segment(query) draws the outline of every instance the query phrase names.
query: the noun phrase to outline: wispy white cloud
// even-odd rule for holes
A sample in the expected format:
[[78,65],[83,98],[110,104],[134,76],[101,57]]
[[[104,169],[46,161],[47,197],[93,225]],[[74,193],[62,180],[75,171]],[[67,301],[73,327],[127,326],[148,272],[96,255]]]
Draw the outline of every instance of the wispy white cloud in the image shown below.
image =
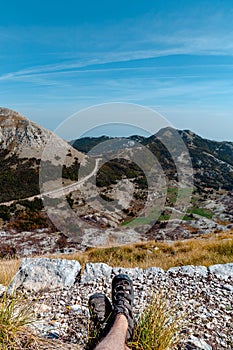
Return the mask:
[[[29,79],[28,75],[39,74],[45,74],[57,72],[64,72],[74,69],[87,68],[91,65],[96,65],[97,69],[101,69],[101,65],[120,62],[129,62],[134,60],[181,54],[196,55],[228,55],[233,56],[233,43],[232,39],[233,29],[231,16],[220,9],[216,11],[214,6],[207,11],[204,6],[192,5],[194,13],[183,10],[182,12],[178,9],[170,13],[166,11],[156,14],[144,14],[141,18],[122,20],[118,23],[104,24],[98,27],[90,24],[82,27],[63,27],[45,28],[41,27],[21,28],[0,28],[0,50],[2,41],[5,46],[6,42],[28,47],[33,45],[42,49],[37,53],[42,57],[49,56],[53,60],[60,63],[54,63],[34,66],[23,69],[2,73],[0,80]],[[8,45],[12,48],[15,45]]]
[[[96,95],[99,95],[98,86],[108,86],[109,90],[113,92],[109,97],[114,98],[120,96],[134,100],[140,99],[140,95],[147,100],[151,97],[162,98],[186,95],[193,96],[208,96],[216,94],[221,95],[228,95],[232,88],[228,82],[219,81],[215,83],[211,77],[204,73],[199,74],[198,70],[194,71],[195,61],[191,64],[176,66],[176,61],[171,58],[176,55],[225,56],[233,56],[233,50],[232,31],[220,28],[218,32],[212,30],[215,20],[210,23],[203,24],[198,29],[198,21],[194,24],[184,19],[175,21],[171,23],[174,27],[166,29],[166,23],[157,17],[149,21],[145,18],[135,21],[131,21],[111,27],[102,27],[92,33],[90,42],[84,45],[86,38],[84,31],[79,29],[77,35],[70,41],[70,45],[60,50],[62,46],[52,47],[49,53],[49,60],[45,61],[51,63],[29,66],[27,68],[3,72],[0,76],[0,82],[7,83],[22,82],[41,86],[62,87],[68,86],[74,88],[70,95],[77,93],[77,86],[88,90],[86,96],[91,96],[88,92],[97,89]],[[24,31],[23,36],[24,40],[32,40],[34,36],[37,42],[48,43],[54,39],[58,40],[67,36],[67,31],[63,28],[59,28],[56,38],[56,27],[49,34],[44,31],[37,36],[37,29],[28,34]],[[165,65],[150,67],[147,61],[148,59],[170,56],[170,61]],[[203,64],[198,63],[199,68],[203,67],[210,68],[216,66],[212,62]],[[219,68],[230,68],[230,64],[215,64]],[[193,81],[188,84],[178,81],[180,79],[189,79]],[[178,77],[171,71],[180,68]],[[129,76],[125,79],[120,75],[127,71]],[[170,85],[164,85],[162,80],[170,80]],[[120,73],[115,79],[110,73]],[[93,73],[91,87],[90,84],[90,73]],[[79,42],[73,49],[73,44],[75,40]],[[208,80],[204,83],[198,80],[199,78]],[[45,55],[47,51],[42,50],[41,55]],[[160,70],[160,74],[156,74],[156,69]],[[142,60],[138,64],[134,62],[138,60]],[[109,73],[107,78],[103,73]],[[151,72],[151,79],[147,72]],[[187,70],[182,72],[183,67]],[[80,51],[76,48],[80,46]],[[96,73],[101,73],[98,77]]]
[[[147,47],[150,43],[151,48],[147,49],[139,49],[138,47],[140,43],[135,43],[135,49],[122,51],[120,48],[119,51],[91,52],[85,55],[90,57],[87,59],[66,60],[59,63],[40,65],[6,73],[0,76],[0,81],[7,81],[17,79],[33,79],[34,75],[48,77],[49,72],[52,74],[61,72],[62,73],[68,72],[74,70],[85,70],[94,69],[98,70],[105,69],[109,69],[108,67],[104,68],[102,67],[105,65],[117,63],[124,63],[139,60],[143,60],[165,56],[184,55],[202,55],[206,56],[223,55],[233,56],[233,46],[232,35],[230,33],[223,37],[221,36],[217,37],[213,35],[204,35],[196,36],[191,35],[184,34],[170,36],[164,36],[153,38],[153,35],[148,43],[148,37],[147,40]],[[163,48],[160,48],[161,42],[163,42]],[[116,70],[117,66],[113,69]]]
[[[182,47],[169,48],[165,49],[141,50],[137,50],[112,53],[114,52],[104,53],[91,53],[92,58],[84,60],[85,59],[74,61],[64,61],[60,63],[41,65],[7,73],[0,75],[0,81],[10,81],[15,80],[30,81],[36,83],[45,83],[45,80],[59,73],[63,75],[71,73],[72,71],[81,72],[88,72],[114,71],[128,69],[140,70],[141,69],[146,68],[146,62],[140,67],[130,67],[126,68],[122,67],[116,67],[110,68],[106,66],[110,64],[129,63],[138,60],[144,60],[166,56],[183,55],[233,55],[233,44],[232,45],[225,46],[225,50],[220,51],[215,45],[215,49],[209,45],[209,49],[205,43],[206,42],[210,42],[206,39],[202,40],[202,44],[196,40],[190,46],[188,41],[183,39],[185,45]],[[165,68],[176,67],[172,65]],[[205,66],[213,66],[212,64]]]

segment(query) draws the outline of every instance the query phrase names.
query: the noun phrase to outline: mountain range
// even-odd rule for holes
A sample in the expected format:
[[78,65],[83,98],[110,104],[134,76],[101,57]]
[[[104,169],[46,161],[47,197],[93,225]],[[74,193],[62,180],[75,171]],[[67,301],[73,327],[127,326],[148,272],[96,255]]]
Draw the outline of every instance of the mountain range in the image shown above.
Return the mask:
[[[146,238],[159,239],[167,239],[186,238],[193,234],[228,228],[233,219],[232,193],[233,189],[233,143],[226,141],[221,142],[205,139],[189,130],[177,130],[170,128],[163,128],[156,134],[149,137],[134,135],[127,138],[111,138],[107,136],[97,137],[88,137],[67,142],[56,137],[57,142],[66,147],[67,151],[66,157],[62,172],[63,183],[68,203],[81,219],[88,224],[95,233],[96,243],[102,244],[107,239],[107,235],[103,238],[100,228],[108,228],[111,236],[114,228],[114,238],[119,234],[122,240],[122,228],[127,226],[140,212],[144,206],[148,196],[154,196],[148,190],[147,179],[143,170],[136,164],[123,158],[127,153],[131,154],[139,152],[143,147],[155,156],[166,177],[167,194],[164,210],[155,225],[146,233]],[[39,170],[43,151],[52,133],[22,116],[17,112],[4,108],[0,108],[0,184],[1,188],[0,199],[0,224],[6,231],[6,237],[12,229],[18,231],[45,229],[45,242],[47,238],[47,232],[57,232],[57,230],[47,217],[39,193]],[[193,174],[193,193],[191,202],[182,224],[176,232],[171,235],[164,227],[174,209],[174,204],[177,198],[178,174],[177,166],[174,156],[178,155],[178,147],[179,141],[188,153],[178,157],[183,165],[186,178],[190,177],[189,170],[186,166],[188,154]],[[100,196],[110,207],[119,194],[121,203],[129,205],[120,212],[113,210],[110,215],[103,206],[100,211],[93,209],[86,198],[91,198],[93,193],[88,183],[83,183],[82,191],[76,185],[79,180],[78,173],[82,159],[89,166],[87,175],[93,171],[93,163],[97,164],[100,158],[104,161],[98,170],[96,178],[96,183]],[[57,165],[56,161],[48,161],[49,176],[48,181],[53,183]],[[142,234],[130,228],[127,232],[128,240],[144,239]],[[67,242],[61,231],[61,236],[54,238],[54,247],[62,248]],[[133,199],[128,203],[124,194],[134,186]],[[88,231],[83,239],[84,245],[91,245],[93,240]],[[117,156],[111,158],[111,146],[113,146]],[[147,168],[151,160],[145,158],[143,160]],[[69,221],[69,215],[64,208],[64,216]],[[122,187],[120,191],[116,188],[119,181]],[[59,160],[59,153],[55,159]],[[12,243],[12,234],[9,239]],[[37,240],[36,246],[41,243]],[[71,239],[70,245],[74,247]],[[82,192],[86,193],[85,199]],[[40,251],[37,246],[36,251]]]
[[[148,148],[157,158],[163,169],[169,174],[174,167],[174,163],[169,154],[169,152],[160,141],[166,135],[176,141],[178,132],[188,150],[191,159],[194,172],[194,184],[197,189],[211,188],[217,190],[223,189],[231,191],[233,190],[233,142],[223,141],[222,142],[205,139],[201,137],[189,130],[175,130],[171,128],[163,128],[156,134],[149,137],[145,137],[136,135],[128,137],[127,140],[139,143]],[[81,152],[87,153],[89,152],[100,143],[112,140],[114,139],[103,135],[102,137],[87,137],[71,141],[72,146]],[[125,147],[132,147],[126,143]]]
[[[221,142],[205,139],[201,137],[189,130],[177,130],[188,150],[191,158],[194,171],[195,186],[199,188],[207,187],[217,189],[225,189],[231,191],[233,188],[233,142],[223,141]],[[51,132],[40,126],[30,121],[16,112],[5,108],[0,108],[0,139],[1,173],[5,169],[4,160],[8,159],[7,164],[10,168],[15,168],[16,157],[24,159],[24,163],[39,163],[43,149],[51,134]],[[173,134],[175,130],[168,128],[163,128],[158,133],[148,138],[136,135],[128,137],[127,140],[136,141],[146,147],[155,154],[159,162],[163,168],[172,168],[174,165],[168,152],[165,147],[161,144],[159,137],[167,133]],[[100,137],[87,137],[71,141],[72,147],[79,151],[79,157],[82,157],[81,153],[87,154],[96,145],[112,139],[114,139],[106,136]],[[73,149],[70,147],[69,151]]]

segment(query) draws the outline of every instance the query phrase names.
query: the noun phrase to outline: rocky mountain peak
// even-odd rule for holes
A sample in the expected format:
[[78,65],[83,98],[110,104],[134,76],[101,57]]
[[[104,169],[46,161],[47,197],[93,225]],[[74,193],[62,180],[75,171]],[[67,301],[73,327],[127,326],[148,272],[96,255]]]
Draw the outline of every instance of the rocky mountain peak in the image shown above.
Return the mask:
[[26,120],[26,118],[21,115],[17,112],[13,110],[6,108],[0,107],[0,122],[1,124],[4,120],[8,120],[10,119],[15,121],[20,120]]
[[177,131],[179,132],[181,136],[185,138],[185,137],[191,139],[195,138],[197,136],[193,131],[186,129],[185,130],[181,130]]
[[23,157],[39,157],[41,150],[42,146],[44,145],[50,134],[49,131],[30,121],[21,115],[17,112],[7,108],[0,107],[0,149],[9,151]]
[[0,107],[0,127],[20,127],[21,125],[25,125],[24,126],[29,124],[29,120],[17,112],[13,110],[6,108],[4,108]]

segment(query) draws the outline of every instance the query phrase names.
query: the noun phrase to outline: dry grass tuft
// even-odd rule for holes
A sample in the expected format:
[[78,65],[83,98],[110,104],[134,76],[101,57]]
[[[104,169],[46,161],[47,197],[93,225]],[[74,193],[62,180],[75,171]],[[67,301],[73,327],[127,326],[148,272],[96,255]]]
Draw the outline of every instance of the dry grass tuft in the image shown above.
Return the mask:
[[36,339],[29,330],[28,327],[34,320],[31,303],[27,301],[23,297],[19,296],[9,296],[5,293],[0,302],[0,349],[3,350],[30,349],[36,349]]
[[148,349],[159,350],[164,350],[173,349],[183,339],[182,330],[186,327],[184,314],[180,314],[176,307],[172,305],[165,293],[166,292],[160,291],[153,295],[148,305],[139,317],[136,327],[134,336],[132,341],[129,345],[132,350],[144,350]]
[[60,350],[64,349],[71,350],[80,350],[79,346],[72,344],[66,344],[57,340],[52,341],[35,335],[30,327],[36,320],[33,310],[34,302],[27,299],[21,295],[10,296],[5,293],[0,300],[0,350],[53,350]]
[[18,269],[20,264],[20,260],[15,259],[13,260],[7,260],[3,259],[5,260],[0,260],[0,284],[7,286],[11,281],[16,273]]

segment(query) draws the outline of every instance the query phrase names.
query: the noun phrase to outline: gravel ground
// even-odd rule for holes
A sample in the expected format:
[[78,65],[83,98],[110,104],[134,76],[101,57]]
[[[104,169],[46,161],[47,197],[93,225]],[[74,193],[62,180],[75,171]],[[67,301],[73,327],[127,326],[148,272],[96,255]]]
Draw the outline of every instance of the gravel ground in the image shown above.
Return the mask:
[[233,350],[233,279],[231,274],[218,274],[203,267],[191,267],[173,268],[165,272],[159,268],[141,269],[122,269],[112,268],[104,264],[88,264],[88,266],[78,281],[70,288],[65,288],[44,292],[37,296],[36,309],[38,320],[37,329],[41,335],[54,339],[58,338],[67,344],[76,344],[84,349],[87,338],[89,315],[87,306],[89,296],[97,291],[101,291],[111,298],[111,281],[113,276],[121,271],[129,274],[133,281],[135,293],[134,310],[136,317],[147,304],[152,291],[166,291],[169,302],[182,312],[184,312],[184,330],[187,334],[186,338],[192,337],[198,341],[202,340],[206,347],[189,347],[187,338],[184,344],[180,345],[179,349]]

